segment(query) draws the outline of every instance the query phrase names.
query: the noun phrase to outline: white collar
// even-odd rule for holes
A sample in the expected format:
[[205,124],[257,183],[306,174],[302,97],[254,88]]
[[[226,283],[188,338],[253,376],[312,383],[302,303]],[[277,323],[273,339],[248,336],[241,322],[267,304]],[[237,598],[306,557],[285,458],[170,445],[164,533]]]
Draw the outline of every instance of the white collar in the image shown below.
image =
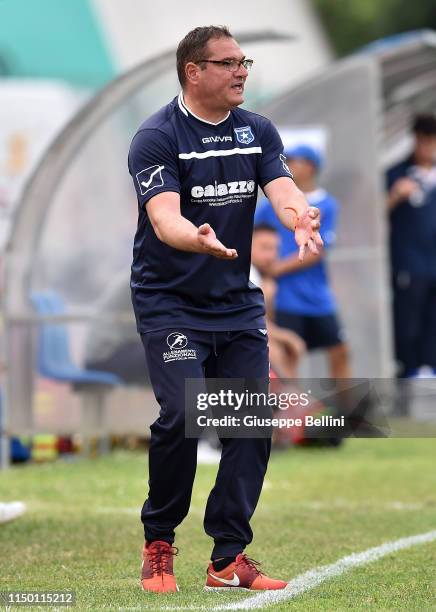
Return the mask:
[[230,110],[227,114],[221,121],[217,122],[211,122],[204,119],[198,116],[194,113],[189,108],[184,101],[183,92],[180,92],[178,99],[178,104],[181,111],[187,116],[190,114],[195,118],[200,121],[207,124],[211,125],[216,126],[222,123],[227,120],[230,115]]

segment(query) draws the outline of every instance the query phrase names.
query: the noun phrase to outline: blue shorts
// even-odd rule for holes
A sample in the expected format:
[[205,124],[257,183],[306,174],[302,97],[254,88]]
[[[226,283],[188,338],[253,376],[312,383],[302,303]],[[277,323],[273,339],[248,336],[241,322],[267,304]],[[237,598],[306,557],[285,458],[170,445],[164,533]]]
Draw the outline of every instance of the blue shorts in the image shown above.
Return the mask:
[[304,340],[309,351],[320,348],[329,348],[344,343],[346,337],[336,314],[320,316],[311,316],[281,311],[277,311],[275,321],[277,325],[295,332]]

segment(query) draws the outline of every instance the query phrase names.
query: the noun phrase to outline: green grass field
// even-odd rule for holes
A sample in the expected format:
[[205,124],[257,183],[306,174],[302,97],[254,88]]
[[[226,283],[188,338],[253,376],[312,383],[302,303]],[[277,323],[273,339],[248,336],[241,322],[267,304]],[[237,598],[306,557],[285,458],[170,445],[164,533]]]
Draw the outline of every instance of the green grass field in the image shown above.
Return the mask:
[[[141,609],[158,610],[176,606],[181,610],[196,606],[206,609],[248,598],[239,593],[204,593],[203,588],[211,544],[202,527],[204,506],[216,472],[216,466],[199,466],[190,515],[178,530],[177,546],[181,549],[174,565],[181,593],[164,596],[143,593],[138,586],[142,533],[139,512],[146,490],[146,456],[141,453],[119,452],[97,460],[18,467],[0,475],[0,501],[20,499],[28,503],[28,513],[19,520],[0,526],[0,590],[75,590],[77,599],[76,609]],[[273,454],[261,500],[253,522],[255,540],[247,550],[249,556],[261,561],[265,571],[275,576],[290,579],[314,567],[333,563],[342,557],[386,542],[436,529],[436,441],[432,439],[378,439],[374,440],[349,440],[340,450],[298,449]],[[421,610],[436,609],[436,545],[434,541],[390,554],[371,564],[356,568],[292,599],[267,608],[277,610]]]

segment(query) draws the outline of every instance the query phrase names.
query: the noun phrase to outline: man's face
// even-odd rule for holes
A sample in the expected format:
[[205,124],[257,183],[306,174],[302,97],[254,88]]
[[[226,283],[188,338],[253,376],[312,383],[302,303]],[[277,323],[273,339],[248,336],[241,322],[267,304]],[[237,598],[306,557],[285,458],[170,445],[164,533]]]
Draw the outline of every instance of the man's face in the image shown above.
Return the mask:
[[303,184],[310,180],[314,179],[316,175],[316,170],[314,166],[311,162],[306,159],[302,158],[293,158],[291,159],[287,159],[287,164],[289,168],[293,175],[295,183],[298,185],[302,183]]
[[436,159],[436,135],[416,133],[415,152],[415,156],[418,162],[425,164],[433,164]]
[[[248,72],[242,65],[234,72],[230,72],[225,66],[218,64],[204,63],[204,69],[199,71],[198,76],[197,94],[204,100],[206,100],[215,107],[229,110],[243,103],[244,86]],[[203,59],[215,60],[219,61],[224,60],[241,60],[245,57],[239,46],[233,38],[225,37],[209,40]]]
[[277,233],[271,230],[267,230],[259,229],[254,232],[252,243],[252,263],[260,272],[264,272],[278,257],[279,237]]

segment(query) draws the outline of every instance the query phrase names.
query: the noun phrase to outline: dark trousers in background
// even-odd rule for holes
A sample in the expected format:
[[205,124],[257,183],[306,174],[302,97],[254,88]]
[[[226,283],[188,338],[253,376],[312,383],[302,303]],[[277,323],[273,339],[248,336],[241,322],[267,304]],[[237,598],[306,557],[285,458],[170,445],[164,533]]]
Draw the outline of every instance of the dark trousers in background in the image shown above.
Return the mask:
[[426,365],[436,369],[436,280],[413,277],[404,272],[394,274],[393,285],[393,299],[395,350],[396,357],[399,367],[398,376],[414,376],[419,367]]
[[85,364],[86,369],[103,371],[112,373],[120,377],[125,385],[149,386],[150,382],[145,361],[143,348],[138,337],[138,342],[130,342],[123,345],[118,348],[107,358],[98,360],[88,360]]
[[[185,378],[235,378],[268,379],[269,371],[267,337],[258,330],[219,332],[168,329],[141,335],[145,351],[151,381],[160,409],[159,418],[152,424],[149,457],[149,494],[141,513],[145,537],[147,541],[159,539],[173,544],[176,528],[188,514],[197,462],[197,439],[185,438]],[[209,496],[205,511],[204,526],[206,533],[214,539],[215,544],[211,558],[237,555],[251,542],[253,534],[249,523],[259,499],[271,449],[271,439],[236,439],[222,438],[222,454],[215,485]],[[185,358],[169,360],[172,345],[174,351],[186,350]]]

